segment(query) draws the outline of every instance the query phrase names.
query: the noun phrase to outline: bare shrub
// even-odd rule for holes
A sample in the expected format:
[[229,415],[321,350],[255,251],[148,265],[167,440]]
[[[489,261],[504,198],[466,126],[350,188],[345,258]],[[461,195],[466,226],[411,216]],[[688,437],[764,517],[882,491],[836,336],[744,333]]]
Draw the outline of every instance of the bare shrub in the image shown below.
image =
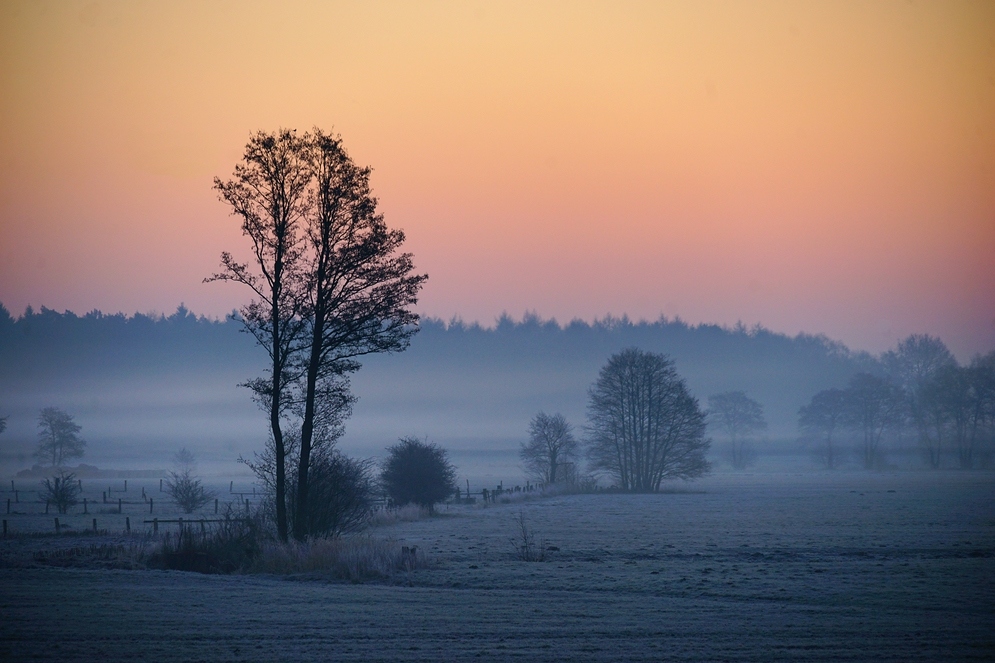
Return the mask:
[[215,497],[214,493],[203,486],[200,480],[193,477],[190,469],[186,468],[178,472],[170,472],[165,482],[166,491],[181,509],[188,514],[207,505]]
[[536,541],[536,535],[529,525],[523,510],[519,512],[515,519],[516,533],[512,540],[518,559],[528,562],[541,562],[546,560],[546,541],[542,536]]
[[71,473],[60,473],[60,475],[44,479],[42,483],[44,488],[43,492],[46,500],[55,506],[60,514],[68,513],[68,509],[78,504],[81,489],[75,475]]
[[264,546],[260,555],[250,569],[254,572],[281,574],[314,573],[326,574],[338,579],[354,582],[375,579],[389,579],[398,573],[425,566],[424,556],[419,556],[416,548],[401,547],[394,539],[377,538],[370,536],[355,536],[312,540],[308,542],[271,543]]

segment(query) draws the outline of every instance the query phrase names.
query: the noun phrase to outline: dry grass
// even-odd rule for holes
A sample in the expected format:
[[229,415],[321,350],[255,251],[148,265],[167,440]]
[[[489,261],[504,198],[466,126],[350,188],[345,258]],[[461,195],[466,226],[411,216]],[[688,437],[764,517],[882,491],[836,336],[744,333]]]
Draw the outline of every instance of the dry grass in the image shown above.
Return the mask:
[[249,572],[287,575],[294,574],[320,574],[354,582],[379,579],[390,579],[401,573],[426,565],[424,556],[415,549],[402,548],[395,540],[363,536],[328,539],[319,539],[304,543],[271,543],[263,546],[260,554],[249,568]]

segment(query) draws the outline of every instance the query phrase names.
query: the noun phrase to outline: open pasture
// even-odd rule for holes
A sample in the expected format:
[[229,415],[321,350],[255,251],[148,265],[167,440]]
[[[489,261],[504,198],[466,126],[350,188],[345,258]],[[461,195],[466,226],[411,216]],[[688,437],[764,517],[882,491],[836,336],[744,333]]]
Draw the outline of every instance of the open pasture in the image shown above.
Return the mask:
[[[72,656],[103,660],[489,660],[894,660],[993,660],[995,649],[995,487],[991,473],[953,473],[721,475],[678,487],[687,491],[651,495],[575,495],[442,510],[440,517],[379,528],[373,535],[390,536],[428,556],[430,564],[384,585],[350,585],[324,582],[320,575],[291,579],[265,576],[208,576],[169,572],[37,568],[1,569],[0,654],[6,661]],[[517,556],[520,514],[543,546],[544,562],[525,562]]]

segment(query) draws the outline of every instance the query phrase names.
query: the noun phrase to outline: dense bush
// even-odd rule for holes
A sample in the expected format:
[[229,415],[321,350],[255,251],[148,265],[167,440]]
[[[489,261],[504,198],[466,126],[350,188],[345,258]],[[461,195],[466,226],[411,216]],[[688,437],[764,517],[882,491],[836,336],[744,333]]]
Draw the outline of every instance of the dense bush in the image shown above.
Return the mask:
[[455,468],[449,463],[446,451],[437,445],[424,442],[414,437],[403,438],[396,444],[388,448],[388,456],[381,473],[381,482],[389,498],[398,506],[414,503],[432,510],[435,504],[449,498],[455,491]]
[[301,518],[305,518],[304,529],[311,537],[337,536],[362,529],[367,523],[371,512],[374,489],[371,474],[371,462],[349,458],[336,451],[318,453],[312,456],[309,472],[309,507],[306,513],[301,513],[297,503],[297,474],[291,474],[287,490],[289,516],[295,528]]

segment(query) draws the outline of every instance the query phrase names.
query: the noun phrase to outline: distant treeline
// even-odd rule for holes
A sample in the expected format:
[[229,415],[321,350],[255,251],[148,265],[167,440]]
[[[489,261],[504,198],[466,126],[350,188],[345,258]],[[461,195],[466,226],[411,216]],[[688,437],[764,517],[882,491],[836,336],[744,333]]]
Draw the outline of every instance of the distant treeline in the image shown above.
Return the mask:
[[[369,356],[350,381],[358,400],[342,441],[357,452],[375,454],[407,434],[425,436],[452,449],[512,451],[526,438],[529,422],[538,411],[560,412],[582,432],[587,418],[588,391],[608,357],[630,346],[671,357],[692,394],[706,407],[710,396],[740,390],[761,405],[768,428],[751,443],[760,455],[777,451],[796,452],[816,440],[839,441],[842,464],[855,462],[854,446],[863,446],[864,464],[887,465],[880,453],[932,451],[928,465],[967,464],[950,456],[966,435],[949,390],[926,389],[914,340],[924,341],[944,363],[956,364],[938,338],[911,337],[880,357],[852,350],[823,336],[778,334],[761,327],[694,325],[667,317],[651,322],[609,317],[589,323],[576,320],[563,325],[528,313],[519,322],[503,315],[492,327],[426,318],[407,352]],[[95,455],[190,446],[205,454],[232,458],[261,449],[266,433],[265,418],[238,383],[263,374],[266,354],[233,316],[219,321],[197,316],[181,305],[172,315],[76,313],[29,309],[17,319],[0,305],[0,417],[7,417],[8,429],[0,441],[7,450],[32,448],[39,410],[56,405],[79,417]],[[939,403],[927,422],[924,409],[892,408],[874,432],[874,450],[868,452],[869,429],[843,423],[836,434],[798,420],[802,406],[814,417],[818,403],[873,383],[867,376],[874,376],[878,391],[890,389],[916,407],[911,394],[924,393],[922,403]],[[974,437],[981,445],[971,465],[986,464],[991,444],[990,419],[980,418],[984,425]],[[959,373],[942,373],[945,385],[959,384],[959,376],[978,377],[979,358]],[[718,454],[726,444],[720,431],[709,429]]]

